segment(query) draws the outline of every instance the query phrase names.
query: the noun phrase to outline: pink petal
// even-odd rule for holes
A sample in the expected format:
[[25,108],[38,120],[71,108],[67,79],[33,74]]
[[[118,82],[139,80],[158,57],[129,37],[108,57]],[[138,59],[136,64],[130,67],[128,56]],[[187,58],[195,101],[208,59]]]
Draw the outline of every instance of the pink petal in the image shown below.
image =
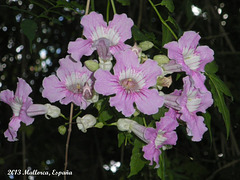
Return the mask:
[[98,69],[94,74],[94,76],[96,79],[94,86],[95,91],[100,94],[107,95],[115,94],[117,91],[117,87],[118,89],[119,84],[118,80],[116,78],[118,77],[113,76],[109,71],[105,71],[101,69]]
[[150,165],[154,164],[153,163],[153,159],[156,163],[156,167],[155,168],[159,167],[159,157],[161,153],[160,149],[156,149],[154,143],[151,143],[145,146],[143,146],[144,157],[146,160],[150,160]]
[[144,137],[145,139],[153,142],[153,140],[154,142],[157,136],[157,130],[151,127],[150,127],[146,129],[144,133]]
[[92,47],[92,41],[87,39],[88,40],[81,39],[83,38],[79,38],[74,41],[69,42],[68,49],[68,53],[72,55],[71,56],[74,60],[79,61],[82,57],[83,55],[88,56],[89,56],[93,53],[94,49]]
[[82,96],[82,94],[77,94],[77,93],[75,94],[71,92],[68,92],[66,95],[66,97],[60,100],[60,104],[61,103],[66,105],[72,102],[76,105],[81,107],[79,108],[81,109],[86,109],[87,107],[90,103],[85,100]]
[[86,67],[82,67],[82,63],[80,61],[76,62],[72,61],[70,58],[70,56],[66,56],[66,58],[61,58],[59,62],[60,66],[57,70],[56,73],[57,71],[57,76],[60,80],[61,82],[65,82],[67,77],[69,77],[71,74],[76,73],[81,73],[81,72],[85,73],[90,76],[92,72],[89,71]]
[[28,97],[26,101],[23,105],[20,112],[19,119],[27,125],[29,125],[33,123],[34,119],[34,118],[29,117],[27,114],[27,110],[33,103],[32,104],[32,99]]
[[120,91],[122,92],[118,92],[117,91],[116,96],[110,98],[110,106],[115,106],[116,109],[120,112],[127,117],[131,116],[135,111],[134,107],[133,106],[134,99],[131,95],[131,94],[126,93],[125,90]]
[[132,19],[128,18],[126,14],[120,14],[122,15],[115,14],[113,20],[109,22],[108,30],[109,28],[110,30],[110,28],[115,30],[120,36],[120,41],[123,42],[132,37],[131,29],[134,23],[133,23]]
[[107,23],[104,20],[102,15],[95,12],[91,12],[90,14],[83,16],[80,23],[82,24],[84,28],[83,31],[83,35],[88,39],[92,39],[92,35],[95,30],[96,32],[97,27],[105,27],[105,28],[107,27]]
[[200,68],[199,66],[198,71],[204,72],[205,71],[204,69],[206,64],[214,60],[214,51],[207,46],[198,46],[196,50],[196,52],[200,55],[201,61]]
[[14,95],[13,91],[11,91],[7,89],[8,90],[5,90],[1,92],[0,93],[0,100],[9,105],[11,105],[11,103],[12,103],[14,99]]
[[129,49],[128,50],[122,51],[118,53],[117,53],[114,55],[117,61],[117,62],[114,67],[113,70],[114,68],[114,74],[121,74],[119,73],[123,70],[132,69],[138,68],[140,64],[139,63],[138,57],[137,56],[134,52]]
[[113,55],[117,53],[118,52],[126,50],[131,48],[131,46],[127,45],[122,42],[120,42],[116,45],[112,46],[109,47],[110,51]]
[[32,91],[31,87],[26,83],[26,81],[21,78],[18,78],[17,88],[15,93],[15,97],[21,98],[20,99],[24,102],[27,98],[28,96]]
[[199,113],[200,112],[206,113],[206,109],[210,107],[211,105],[212,107],[213,101],[213,100],[211,92],[207,91],[206,92],[202,92],[201,95],[201,103],[199,108],[198,109]]
[[142,89],[141,92],[137,93],[136,92],[135,98],[135,102],[138,109],[145,114],[149,115],[157,113],[160,107],[162,107],[162,106],[164,102],[163,97],[159,95],[157,90],[155,89]]
[[201,116],[194,115],[193,117],[192,115],[192,120],[187,122],[187,132],[189,136],[193,136],[192,139],[192,141],[201,141],[202,138],[204,133],[208,130],[207,129],[204,123],[204,118]]
[[165,140],[163,144],[166,145],[176,145],[177,139],[178,139],[177,135],[175,131],[170,131],[172,132],[168,132],[164,134],[164,137],[168,138],[166,140],[166,142]]
[[8,126],[9,128],[10,129],[12,130],[10,131],[18,131],[19,127],[20,129],[20,125],[21,119],[18,117],[15,117],[11,118],[11,119]]
[[171,41],[173,42],[170,42],[164,45],[164,48],[168,49],[168,56],[170,59],[177,60],[181,60],[183,61],[182,49],[180,49],[178,43],[175,41]]
[[158,131],[159,129],[163,131],[168,132],[175,130],[178,125],[179,125],[176,118],[176,113],[175,113],[174,117],[175,115],[174,119],[172,116],[171,118],[171,112],[172,114],[174,110],[172,109],[170,109],[169,112],[166,112],[164,117],[161,118],[160,122],[156,122],[156,126]]
[[43,85],[44,89],[43,88],[42,96],[48,99],[52,103],[60,100],[65,97],[66,91],[67,91],[65,85],[60,82],[58,78],[54,75],[52,75],[48,77],[45,77],[43,81]]
[[156,83],[157,77],[161,75],[162,74],[162,70],[161,69],[158,65],[157,62],[149,59],[150,60],[145,61],[140,67],[139,70],[144,73],[145,86],[143,86],[147,88],[155,85],[156,85]]
[[182,49],[186,48],[187,49],[195,49],[197,46],[201,37],[200,36],[199,34],[193,31],[186,31],[188,32],[184,32],[183,36],[178,40],[179,46]]
[[4,135],[7,139],[7,140],[11,142],[19,140],[15,137],[17,137],[17,131],[11,130],[13,129],[8,128],[4,133]]
[[194,83],[194,85],[195,87],[200,89],[200,91],[204,91],[205,92],[207,91],[206,87],[204,83],[206,78],[205,75],[200,72],[194,72],[194,71],[191,73],[190,80],[191,78]]

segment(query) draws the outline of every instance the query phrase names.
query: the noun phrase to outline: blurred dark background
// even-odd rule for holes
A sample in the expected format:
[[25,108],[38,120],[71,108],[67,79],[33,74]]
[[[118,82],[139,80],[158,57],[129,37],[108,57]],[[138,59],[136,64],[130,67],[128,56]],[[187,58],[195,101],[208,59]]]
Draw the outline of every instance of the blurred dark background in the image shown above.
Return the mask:
[[[166,179],[178,179],[182,180],[193,179],[200,180],[204,179],[233,180],[240,179],[240,98],[240,8],[240,0],[183,0],[179,1],[174,0],[175,10],[171,15],[176,21],[178,28],[169,23],[179,37],[184,31],[191,30],[198,31],[202,38],[199,43],[210,46],[215,52],[215,60],[219,67],[218,76],[228,85],[235,100],[225,97],[226,103],[229,109],[231,117],[231,125],[229,138],[227,138],[224,122],[221,115],[215,107],[208,109],[212,117],[211,122],[212,142],[208,131],[201,142],[193,142],[182,133],[182,129],[178,129],[179,139],[176,146],[166,152]],[[85,9],[86,1],[82,0],[57,1],[49,0],[40,1],[32,0],[1,0],[0,5],[0,91],[7,89],[15,91],[16,87],[17,77],[23,77],[31,86],[33,91],[30,95],[35,103],[48,103],[47,99],[41,97],[42,85],[43,78],[50,75],[59,67],[58,60],[66,56],[68,43],[82,36],[82,28],[79,23]],[[34,123],[28,127],[22,127],[18,134],[19,141],[13,143],[7,141],[3,134],[7,127],[12,111],[8,105],[0,102],[0,179],[22,179],[22,176],[7,176],[8,169],[23,169],[23,144],[25,144],[27,168],[32,170],[36,169],[40,171],[51,170],[63,171],[66,139],[67,136],[58,134],[58,127],[66,122],[61,118],[46,120],[43,115],[36,117]],[[118,130],[114,127],[106,127],[102,129],[92,128],[85,134],[79,131],[74,124],[70,142],[68,169],[74,174],[67,179],[95,180],[100,179],[127,179],[129,172],[129,167],[132,145],[118,147]],[[162,26],[156,14],[147,0],[130,0],[130,5],[124,6],[124,2],[128,4],[128,0],[120,0],[115,2],[117,13],[125,13],[132,18],[139,29],[143,32],[152,32],[158,42],[157,46],[161,48]],[[36,22],[37,31],[33,41],[31,51],[29,40],[21,31],[20,24],[25,19],[30,19]],[[143,179],[148,180],[159,179],[153,167],[145,166],[139,174],[129,179]],[[107,0],[95,1],[90,10],[94,9],[106,17]],[[63,179],[63,177],[29,176],[28,179]],[[169,14],[165,7],[158,6],[159,11],[165,20]],[[69,108],[56,103],[65,115],[69,115]],[[90,113],[95,110],[91,105],[86,112]],[[160,51],[154,48],[150,53],[156,54]],[[110,6],[110,21],[114,15]],[[132,39],[127,42],[133,45],[134,40]],[[60,7],[54,8],[57,3]],[[160,52],[165,52],[162,48]]]

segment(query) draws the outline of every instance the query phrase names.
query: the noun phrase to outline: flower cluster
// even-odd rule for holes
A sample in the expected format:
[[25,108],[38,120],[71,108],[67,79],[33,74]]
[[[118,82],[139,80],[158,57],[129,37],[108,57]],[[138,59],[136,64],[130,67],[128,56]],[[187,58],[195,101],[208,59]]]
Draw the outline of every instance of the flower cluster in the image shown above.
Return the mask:
[[[178,121],[183,121],[187,127],[187,134],[192,137],[192,141],[200,141],[207,129],[204,123],[204,118],[198,114],[200,112],[205,113],[207,108],[213,104],[212,96],[205,86],[204,66],[213,60],[213,51],[207,46],[198,46],[200,38],[198,33],[191,31],[185,32],[178,42],[174,41],[163,45],[168,51],[168,57],[164,55],[156,55],[152,60],[142,52],[154,47],[152,43],[147,41],[131,46],[124,42],[132,37],[131,30],[134,22],[124,14],[114,16],[113,20],[107,24],[103,19],[102,15],[92,11],[89,15],[84,16],[81,20],[81,24],[83,27],[83,34],[86,39],[79,38],[69,43],[68,48],[69,55],[59,60],[60,67],[55,71],[57,73],[44,78],[42,96],[47,99],[52,103],[59,102],[64,105],[72,103],[84,110],[92,103],[97,103],[100,97],[109,96],[109,105],[126,117],[136,116],[140,113],[147,115],[152,115],[157,113],[161,107],[165,106],[169,109],[162,118],[150,127],[144,126],[131,119],[121,118],[116,123],[119,130],[124,131],[132,132],[146,144],[142,149],[144,153],[143,157],[150,162],[151,166],[156,161],[156,168],[159,167],[159,157],[162,151],[169,146],[176,145],[177,139],[176,129],[179,125]],[[10,142],[16,140],[17,132],[20,126],[20,122],[30,125],[34,120],[31,116],[42,115],[55,118],[59,117],[61,113],[58,107],[48,104],[43,105],[39,104],[33,104],[32,100],[28,95],[32,92],[31,88],[23,79],[19,78],[16,93],[9,90],[5,90],[0,93],[0,100],[10,105],[13,111],[13,116],[10,121],[9,126],[4,134]],[[171,94],[164,94],[161,89],[170,87],[173,82],[170,74],[177,72],[185,72],[186,76],[182,78],[183,82],[183,88],[174,90]],[[83,132],[87,132],[87,129],[93,127],[97,122],[97,118],[89,114],[76,119],[77,126]],[[84,63],[81,58],[84,56],[92,56],[96,49],[99,58],[89,60]]]

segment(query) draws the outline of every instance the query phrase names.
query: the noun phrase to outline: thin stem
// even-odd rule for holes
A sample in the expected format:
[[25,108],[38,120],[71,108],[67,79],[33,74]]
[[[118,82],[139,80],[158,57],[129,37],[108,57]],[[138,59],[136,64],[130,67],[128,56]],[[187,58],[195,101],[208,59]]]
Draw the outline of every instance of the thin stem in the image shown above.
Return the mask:
[[163,25],[167,27],[168,31],[169,30],[176,40],[178,40],[178,38],[171,28],[170,28],[166,22],[167,21],[164,21],[157,9],[156,7],[151,0],[149,0],[149,2],[155,11]]
[[144,116],[143,118],[143,123],[146,128],[147,126],[146,121]]
[[62,114],[60,114],[61,117],[68,121],[68,118],[64,117],[66,116]]
[[114,14],[116,14],[116,10],[114,2],[114,0],[111,0],[111,3]]
[[87,0],[87,3],[85,11],[85,15],[87,15],[89,13],[90,1],[91,0]]
[[109,22],[109,16],[110,4],[110,0],[108,0],[107,7],[106,17],[106,21]]
[[[22,157],[23,169],[23,173],[26,169],[26,146],[25,137],[25,133],[26,132],[22,131]],[[23,180],[27,180],[27,177],[24,172],[23,179]]]
[[79,111],[72,119],[74,120],[75,119],[80,115],[82,111]]
[[[67,169],[68,161],[68,155],[69,145],[70,139],[72,128],[72,124],[73,110],[73,103],[71,103],[70,112],[69,126],[68,130],[68,134],[66,143],[65,156],[65,164],[64,171],[68,170]],[[64,175],[64,180],[66,180],[66,175]]]

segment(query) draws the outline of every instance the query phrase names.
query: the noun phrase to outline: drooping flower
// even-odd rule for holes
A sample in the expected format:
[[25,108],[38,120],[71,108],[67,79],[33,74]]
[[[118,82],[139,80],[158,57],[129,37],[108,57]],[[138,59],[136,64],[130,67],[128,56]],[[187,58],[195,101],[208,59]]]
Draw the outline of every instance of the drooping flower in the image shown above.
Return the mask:
[[41,115],[45,115],[46,118],[49,119],[49,117],[56,118],[60,116],[61,112],[60,108],[59,108],[56,106],[49,104],[32,104],[27,110],[27,115],[31,117],[34,116]]
[[4,132],[4,136],[9,140],[7,141],[17,141],[17,132],[20,127],[20,123],[22,122],[26,124],[27,125],[29,125],[33,123],[34,119],[28,116],[26,112],[29,107],[32,103],[32,99],[28,96],[32,91],[31,87],[26,83],[26,81],[21,78],[18,78],[17,88],[14,96],[13,91],[7,90],[2,91],[0,94],[0,100],[11,106],[11,107],[13,111],[13,115],[10,120],[10,122],[8,126],[8,129]]
[[164,147],[168,145],[176,145],[177,137],[177,135],[175,131],[174,131],[178,125],[178,123],[176,119],[177,115],[175,111],[171,108],[160,121],[161,122],[156,122],[156,128],[142,126],[135,121],[129,119],[123,118],[119,119],[117,122],[117,126],[120,131],[127,131],[130,133],[132,132],[139,138],[148,145],[143,146],[144,157],[146,160],[150,160],[150,165],[152,165],[154,160],[156,163],[155,169],[159,167],[159,157],[161,153],[161,147],[164,151]]
[[80,60],[83,55],[90,56],[93,52],[93,51],[97,50],[99,57],[103,60],[111,60],[113,54],[128,47],[124,42],[128,39],[130,39],[132,35],[131,34],[131,28],[133,25],[133,21],[129,18],[127,18],[126,14],[120,14],[122,15],[115,14],[113,20],[107,24],[104,20],[102,15],[95,12],[91,12],[90,14],[84,16],[81,20],[81,24],[83,27],[83,35],[88,39],[79,38],[75,41],[70,42],[68,48],[68,53],[70,53],[72,58],[76,60]]
[[176,60],[176,62],[182,66],[182,70],[186,72],[194,81],[195,86],[204,90],[206,90],[205,85],[204,87],[205,76],[201,73],[205,71],[204,70],[205,65],[210,62],[213,61],[214,57],[213,58],[214,53],[212,49],[211,49],[207,46],[198,46],[199,41],[201,37],[200,36],[199,34],[193,31],[188,31],[183,34],[183,36],[177,41],[179,42],[173,41],[168,43],[164,45],[164,48],[168,49],[168,57],[171,59]]
[[51,75],[43,79],[43,84],[44,90],[43,88],[42,96],[48,99],[51,103],[58,101],[62,104],[68,104],[72,102],[77,105],[82,109],[86,109],[95,97],[95,93],[93,89],[93,85],[92,72],[85,67],[83,67],[81,62],[73,62],[68,55],[67,57],[59,60],[60,66],[56,71],[56,75]]
[[145,114],[153,114],[158,112],[158,108],[163,105],[163,97],[161,97],[156,89],[148,89],[155,85],[157,77],[162,73],[161,69],[154,60],[148,60],[141,64],[139,63],[138,58],[135,53],[129,49],[116,54],[115,53],[115,57],[117,61],[113,69],[114,71],[114,75],[107,71],[100,69],[97,70],[94,75],[96,79],[95,85],[94,87],[97,93],[105,95],[109,95],[116,94],[116,96],[110,98],[110,105],[115,107],[118,111],[123,113],[127,117],[131,116],[135,111],[133,104],[135,102],[137,109]]
[[164,95],[165,102],[164,102],[166,106],[174,109],[179,113],[180,119],[187,123],[187,131],[189,136],[192,136],[192,141],[199,141],[201,140],[203,135],[207,130],[207,129],[204,123],[204,119],[202,116],[198,116],[196,112],[201,112],[205,113],[207,108],[211,106],[213,103],[212,95],[209,91],[205,91],[203,92],[200,88],[196,88],[190,78],[190,77],[186,76],[188,77],[183,78],[184,86],[182,91],[178,90],[175,90],[174,93],[168,95]]
[[177,135],[175,131],[174,131],[178,125],[178,123],[176,119],[176,113],[173,109],[169,109],[169,110],[165,115],[165,116],[161,118],[160,122],[156,122],[156,128],[147,128],[144,134],[144,138],[148,141],[148,144],[143,147],[144,154],[144,158],[148,160],[150,160],[150,165],[152,165],[154,160],[156,163],[155,169],[159,167],[159,157],[161,153],[160,147],[161,148],[162,148],[166,145],[176,145],[177,137]]

